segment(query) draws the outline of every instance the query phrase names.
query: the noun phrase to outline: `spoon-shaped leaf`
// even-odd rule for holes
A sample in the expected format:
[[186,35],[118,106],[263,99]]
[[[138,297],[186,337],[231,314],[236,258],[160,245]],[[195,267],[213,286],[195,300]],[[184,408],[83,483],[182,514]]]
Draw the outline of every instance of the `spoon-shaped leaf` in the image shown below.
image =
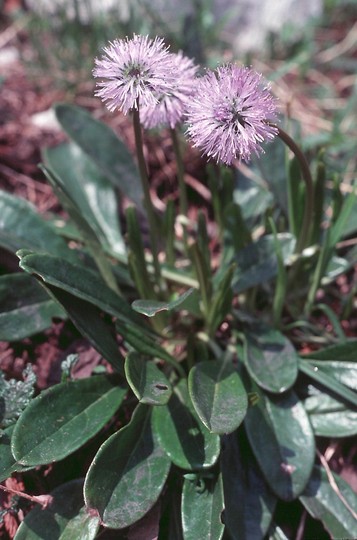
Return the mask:
[[245,363],[248,371],[251,376],[259,386],[270,392],[277,393],[281,393],[292,387],[296,380],[298,372],[298,366],[299,358],[294,348],[290,342],[283,334],[276,330],[261,326],[256,326],[252,332],[245,332],[244,349]]
[[34,278],[25,273],[17,273],[6,275],[0,277],[0,340],[9,341],[19,340],[51,327],[53,317],[66,318],[66,314],[60,306],[49,297],[44,288],[40,286]]
[[312,472],[315,456],[315,445],[313,431],[307,414],[302,404],[293,392],[289,392],[282,395],[269,397],[260,391],[252,384],[249,389],[258,393],[260,399],[257,404],[249,408],[244,422],[249,440],[258,463],[272,491],[279,497],[287,501],[295,499],[304,489]]
[[118,385],[118,376],[99,375],[85,379],[70,381],[56,385],[46,390],[30,402],[15,425],[11,443],[13,455],[18,462],[24,465],[39,465],[62,459],[76,450],[96,434],[111,418],[122,402],[126,393],[126,388]]
[[136,311],[149,317],[153,317],[155,315],[159,312],[164,311],[170,311],[180,307],[182,309],[184,309],[184,303],[187,298],[193,293],[194,289],[191,288],[174,300],[170,302],[163,302],[151,300],[135,300],[132,304],[132,308]]
[[172,393],[172,386],[162,371],[151,361],[146,361],[138,353],[130,352],[125,361],[125,372],[127,380],[134,393],[140,402],[150,405],[163,405],[167,403]]
[[175,465],[184,469],[191,470],[198,470],[210,467],[215,463],[219,455],[220,449],[220,443],[218,435],[210,433],[197,416],[190,400],[186,380],[182,379],[175,389],[167,405],[154,408],[152,416],[153,429],[158,438],[160,444]]
[[159,445],[155,436],[151,431],[150,416],[151,408],[139,404],[129,424],[113,435],[101,446],[88,471],[85,482],[84,493],[87,506],[91,512],[98,513],[104,525],[111,528],[124,528],[134,523],[144,516],[154,505],[160,495],[170,469],[170,461]]
[[188,381],[191,399],[197,413],[203,423],[211,432],[220,434],[229,433],[235,430],[242,422],[246,413],[248,405],[247,395],[245,389],[238,373],[230,361],[206,361],[195,365],[190,372]]
[[185,479],[182,494],[182,514],[183,534],[184,540],[197,540],[199,531],[200,538],[207,540],[219,540],[223,537],[224,527],[222,520],[222,515],[224,508],[222,476],[209,475],[208,478],[203,475],[196,475],[195,479]]

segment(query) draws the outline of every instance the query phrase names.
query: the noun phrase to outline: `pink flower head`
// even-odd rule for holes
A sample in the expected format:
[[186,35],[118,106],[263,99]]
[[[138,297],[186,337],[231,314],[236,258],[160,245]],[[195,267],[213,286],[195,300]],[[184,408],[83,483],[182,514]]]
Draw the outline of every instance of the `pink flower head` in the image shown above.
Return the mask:
[[141,106],[148,106],[152,107],[157,104],[157,95],[165,92],[167,85],[167,80],[172,77],[170,55],[162,39],[157,37],[153,40],[146,36],[134,35],[132,39],[121,39],[113,41],[103,49],[104,55],[95,61],[94,77],[106,79],[97,83],[99,88],[95,93],[106,103],[110,112],[120,108],[125,114],[132,109],[138,109],[139,101]]
[[199,80],[195,94],[188,104],[187,120],[189,125],[187,132],[194,145],[199,148],[209,157],[229,165],[236,159],[242,159],[248,162],[252,153],[258,154],[264,151],[259,144],[267,140],[272,140],[277,133],[277,128],[267,124],[267,120],[274,120],[276,113],[276,101],[269,90],[269,86],[262,84],[261,75],[246,67],[239,67],[233,64],[220,67],[215,72],[209,71]]
[[193,61],[180,52],[170,54],[170,59],[172,63],[172,72],[173,76],[169,86],[162,92],[156,94],[157,102],[154,106],[148,105],[140,109],[140,116],[142,124],[147,128],[154,128],[164,125],[173,128],[182,120],[187,106],[187,102],[194,91],[194,87],[195,78],[198,68]]

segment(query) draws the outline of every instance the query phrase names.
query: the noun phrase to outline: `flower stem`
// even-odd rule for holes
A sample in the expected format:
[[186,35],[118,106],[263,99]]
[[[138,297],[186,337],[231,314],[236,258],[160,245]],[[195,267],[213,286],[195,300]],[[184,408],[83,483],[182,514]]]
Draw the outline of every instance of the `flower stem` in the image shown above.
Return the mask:
[[310,169],[308,163],[304,154],[292,138],[281,128],[273,124],[269,124],[277,128],[280,139],[286,144],[296,157],[299,163],[303,179],[306,187],[305,202],[305,208],[301,230],[297,242],[295,251],[299,255],[308,244],[309,240],[309,233],[313,218],[314,206],[314,187]]
[[153,259],[154,272],[157,284],[161,287],[162,283],[160,266],[158,258],[158,245],[157,240],[159,237],[159,233],[156,221],[155,213],[150,196],[149,182],[143,150],[143,144],[139,112],[139,108],[133,110],[133,123],[137,156],[140,175],[144,196],[144,203],[149,224],[149,231],[151,247]]
[[[173,145],[177,167],[177,177],[179,185],[179,210],[181,215],[187,216],[188,212],[188,202],[186,185],[184,179],[184,168],[181,150],[176,129],[171,127],[171,131],[170,129]],[[184,245],[187,253],[188,247],[188,243],[187,228],[185,222],[183,225],[183,231]]]

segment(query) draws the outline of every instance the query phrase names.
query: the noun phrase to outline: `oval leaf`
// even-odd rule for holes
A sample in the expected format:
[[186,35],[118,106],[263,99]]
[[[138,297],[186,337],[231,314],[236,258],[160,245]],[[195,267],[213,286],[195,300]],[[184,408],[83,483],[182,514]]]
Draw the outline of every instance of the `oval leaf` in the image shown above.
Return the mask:
[[33,250],[36,249],[54,254],[69,260],[75,261],[77,258],[73,250],[69,249],[65,241],[59,235],[54,232],[53,228],[44,221],[38,214],[34,206],[25,200],[0,190],[0,246],[10,251],[15,252],[20,249],[25,248]]
[[[89,516],[82,507],[84,506],[83,493],[83,480],[75,480],[62,485],[51,492],[52,502],[45,508],[38,505],[26,515],[15,536],[15,540],[69,540],[69,538],[79,540],[94,540],[99,527],[99,519],[95,516]],[[75,522],[79,525],[74,536],[69,537],[67,533],[71,528]]]
[[303,494],[301,495],[300,500],[308,512],[316,519],[321,520],[325,528],[330,534],[332,538],[344,538],[348,539],[357,538],[357,522],[356,517],[357,497],[351,488],[343,479],[332,473],[335,484],[338,490],[337,494],[336,487],[332,485],[325,471],[319,467],[315,467],[311,478]]
[[314,434],[307,415],[303,406],[292,391],[281,396],[270,397],[257,391],[257,388],[252,385],[250,390],[257,392],[260,399],[257,404],[249,408],[244,422],[249,440],[258,463],[272,491],[280,498],[287,501],[295,499],[304,489],[309,479],[314,462],[315,454]]
[[198,364],[193,367],[190,372],[188,382],[191,399],[197,413],[204,425],[213,433],[223,434],[233,432],[242,422],[246,413],[248,404],[248,400],[246,392],[238,373],[231,362],[206,361]]
[[95,119],[84,109],[71,104],[57,104],[55,107],[55,113],[58,121],[69,136],[88,156],[97,166],[100,171],[116,186],[128,197],[132,200],[140,207],[142,207],[142,189],[140,180],[138,170],[130,153],[123,143],[108,126]]
[[309,415],[310,421],[314,431],[317,436],[337,438],[342,437],[353,436],[357,434],[357,413],[356,409],[348,408],[343,402],[339,401],[324,393],[320,393],[309,397],[304,401],[304,406]]
[[199,537],[206,540],[219,540],[223,537],[224,527],[221,517],[224,509],[222,475],[213,478],[202,475],[198,475],[193,479],[185,479],[182,494],[182,514],[183,534],[184,540],[197,540],[199,533]]
[[129,305],[110,288],[108,287],[99,274],[92,270],[79,265],[71,263],[50,255],[24,252],[17,252],[20,259],[20,267],[29,273],[37,275],[50,285],[60,288],[74,295],[95,305],[104,311],[127,322],[130,321],[143,327],[141,319],[132,310]]
[[10,477],[13,472],[22,472],[28,470],[29,468],[23,466],[16,462],[11,451],[11,439],[14,427],[13,425],[0,431],[0,482]]
[[51,326],[53,317],[65,319],[66,317],[65,313],[61,307],[49,297],[44,288],[32,277],[25,273],[14,273],[16,274],[5,275],[0,277],[0,340],[9,341],[14,341],[22,339],[44,330]]
[[[333,361],[325,360],[317,361],[319,360],[308,360],[309,364],[313,366],[316,371],[320,370],[329,376],[335,379],[340,383],[345,385],[354,390],[357,391],[357,362],[338,361],[340,360]],[[357,357],[357,350],[356,352],[356,359]]]
[[120,232],[116,195],[112,185],[99,171],[96,166],[81,149],[78,145],[71,143],[66,143],[44,151],[44,160],[46,165],[63,183],[67,193],[80,211],[81,215],[91,227],[102,244],[109,246],[116,253],[122,254],[125,250],[123,239]]
[[157,436],[160,444],[175,465],[184,469],[191,470],[198,470],[210,467],[215,463],[219,455],[220,449],[220,444],[219,437],[215,434],[211,434],[200,421],[195,412],[189,397],[186,380],[182,379],[175,389],[168,404],[162,407],[154,407],[152,415],[153,428]]
[[222,441],[221,466],[223,481],[225,506],[224,521],[229,532],[231,540],[260,540],[264,537],[270,526],[275,508],[277,499],[268,487],[248,448],[240,445],[237,433],[233,433],[228,436],[224,437]]
[[103,525],[112,528],[124,528],[134,523],[144,516],[154,505],[158,498],[164,485],[170,469],[170,461],[159,445],[151,430],[150,417],[151,408],[139,404],[129,424],[113,435],[102,445],[89,468],[85,482],[84,492],[86,503],[91,512],[97,512],[101,518]]
[[20,417],[15,427],[12,439],[12,451],[15,459],[24,465],[41,465],[62,459],[79,448],[99,431],[113,415],[120,405],[126,393],[126,389],[118,385],[118,377],[114,376],[99,375],[91,378],[62,383],[48,389],[32,400]]
[[245,363],[248,371],[251,376],[259,386],[270,392],[277,393],[281,393],[292,387],[296,380],[298,372],[298,366],[299,358],[294,348],[290,342],[283,334],[278,331],[261,326],[257,326],[254,331],[245,333],[244,350]]
[[118,345],[114,337],[115,333],[112,329],[110,323],[102,318],[100,310],[94,305],[71,294],[59,288],[46,284],[45,287],[56,300],[61,304],[68,314],[74,324],[81,333],[103,357],[107,361],[112,365],[117,372],[124,376],[124,359],[119,350]]
[[149,405],[163,405],[167,403],[172,393],[172,386],[162,371],[152,362],[144,360],[141,356],[136,353],[130,353],[125,360],[125,372],[127,380],[134,393],[140,402]]
[[[233,277],[232,286],[235,293],[240,293],[252,287],[265,283],[276,276],[278,270],[277,259],[274,247],[275,240],[273,235],[265,235],[260,238],[239,251],[234,260],[237,266]],[[288,261],[294,251],[296,241],[294,236],[288,233],[279,233],[277,238],[281,245],[281,249],[284,261]]]
[[153,317],[155,315],[159,312],[164,311],[170,311],[178,308],[185,309],[182,305],[189,296],[193,293],[194,289],[190,288],[184,293],[180,296],[174,300],[170,302],[163,302],[151,300],[143,300],[145,299],[135,300],[132,304],[132,308],[136,311],[149,317]]

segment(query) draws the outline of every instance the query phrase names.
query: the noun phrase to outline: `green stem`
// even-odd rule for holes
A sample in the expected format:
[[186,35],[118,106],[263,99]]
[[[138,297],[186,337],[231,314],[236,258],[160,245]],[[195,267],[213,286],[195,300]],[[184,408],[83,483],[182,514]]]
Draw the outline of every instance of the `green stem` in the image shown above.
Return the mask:
[[154,271],[157,284],[161,287],[162,283],[160,266],[158,258],[158,245],[157,240],[159,237],[159,233],[156,221],[155,213],[150,196],[149,182],[143,150],[143,144],[139,112],[139,108],[137,109],[133,109],[133,121],[136,149],[140,175],[144,196],[144,203],[147,214],[149,225],[149,230],[150,240],[153,258]]
[[312,176],[308,163],[304,154],[292,138],[281,128],[273,124],[269,124],[277,128],[280,139],[286,144],[296,157],[299,163],[301,169],[302,177],[305,183],[306,188],[305,201],[305,210],[300,234],[297,240],[295,251],[299,255],[308,244],[309,240],[309,233],[313,218],[314,206],[314,190]]
[[[188,212],[188,202],[186,185],[184,179],[184,167],[180,145],[176,129],[171,127],[171,131],[170,129],[173,145],[177,167],[177,176],[179,187],[179,210],[181,215],[187,216]],[[187,228],[186,224],[183,224],[183,231],[184,245],[187,253],[188,247],[188,241]]]

